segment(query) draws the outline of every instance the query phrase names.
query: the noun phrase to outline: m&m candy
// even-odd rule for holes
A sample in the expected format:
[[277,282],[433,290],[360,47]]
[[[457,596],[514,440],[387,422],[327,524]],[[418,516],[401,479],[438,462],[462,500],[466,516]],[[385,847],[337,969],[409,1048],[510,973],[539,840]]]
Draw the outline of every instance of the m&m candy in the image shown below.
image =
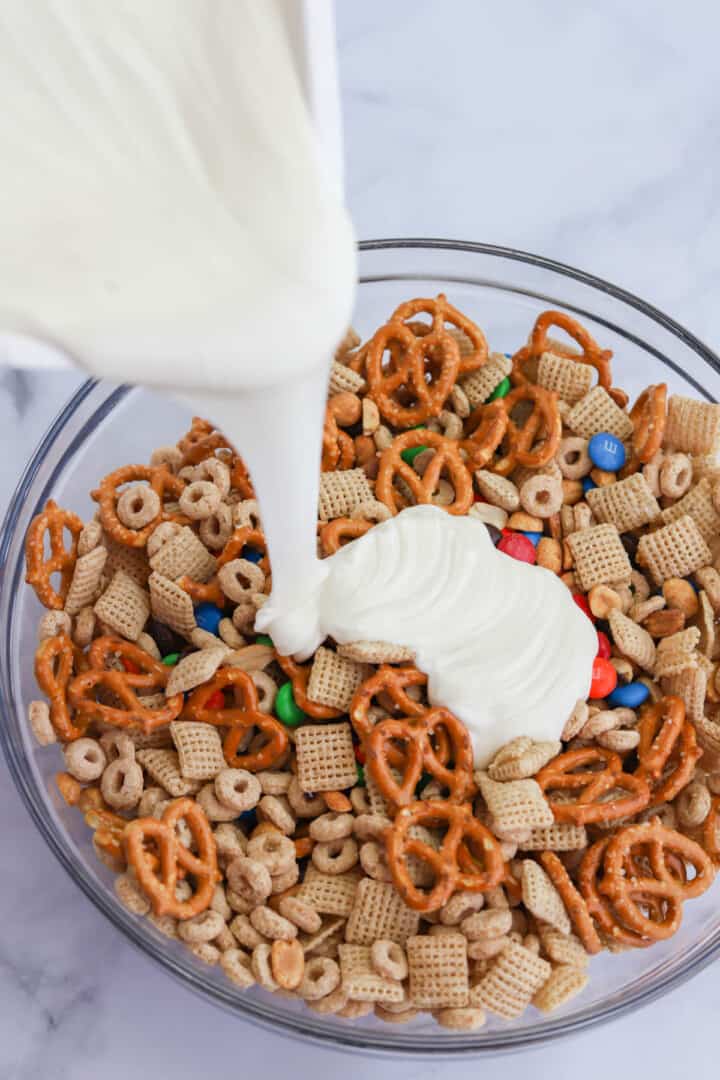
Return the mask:
[[593,464],[598,468],[607,472],[616,472],[623,468],[626,462],[626,453],[625,448],[621,440],[611,433],[607,432],[601,432],[594,435],[590,440],[588,446],[588,454]]
[[595,620],[590,608],[589,604],[585,596],[579,593],[572,594],[572,598],[575,603],[580,609],[593,623]]
[[505,529],[501,539],[497,545],[497,549],[507,555],[519,561],[534,564],[536,561],[536,550],[534,545],[528,537],[522,533]]
[[523,535],[527,537],[533,544],[537,548],[538,545],[543,536],[543,532],[531,531],[523,531]]
[[597,655],[602,658],[609,659],[611,655],[611,645],[608,636],[602,631],[597,631],[598,645],[598,650]]
[[586,493],[590,490],[594,489],[598,486],[591,478],[590,476],[586,476],[581,481],[583,492]]
[[278,718],[285,726],[292,727],[296,727],[305,719],[305,715],[296,702],[293,693],[291,681],[288,681],[281,686],[277,693],[275,701],[275,712]]
[[607,698],[608,703],[614,708],[618,707],[637,708],[647,700],[650,694],[649,688],[643,682],[633,682],[617,687]]
[[589,695],[591,699],[598,700],[608,698],[613,692],[617,685],[617,673],[613,665],[608,659],[598,656],[593,663],[591,687]]
[[213,634],[217,634],[220,621],[223,617],[223,613],[219,607],[207,602],[203,602],[196,607],[194,612],[197,625],[202,629]]

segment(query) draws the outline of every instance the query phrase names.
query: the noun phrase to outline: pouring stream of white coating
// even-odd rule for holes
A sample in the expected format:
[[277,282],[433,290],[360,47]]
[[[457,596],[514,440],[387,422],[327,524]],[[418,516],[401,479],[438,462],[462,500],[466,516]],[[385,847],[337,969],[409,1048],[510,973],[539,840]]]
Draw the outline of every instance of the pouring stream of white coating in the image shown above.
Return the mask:
[[338,641],[381,639],[412,647],[429,680],[430,699],[455,711],[471,732],[478,765],[513,735],[557,738],[576,699],[588,696],[596,633],[557,577],[497,553],[483,524],[430,507],[410,508],[322,563],[316,556],[316,515],[322,422],[330,357],[350,318],[356,277],[353,232],[336,190],[323,168],[289,43],[287,4],[276,0],[159,0],[98,5],[95,0],[26,0],[0,8],[0,93],[13,106],[0,114],[4,198],[0,203],[0,325],[59,346],[95,375],[165,388],[222,428],[246,458],[257,492],[273,570],[273,593],[256,620],[282,651],[307,656],[328,634]]

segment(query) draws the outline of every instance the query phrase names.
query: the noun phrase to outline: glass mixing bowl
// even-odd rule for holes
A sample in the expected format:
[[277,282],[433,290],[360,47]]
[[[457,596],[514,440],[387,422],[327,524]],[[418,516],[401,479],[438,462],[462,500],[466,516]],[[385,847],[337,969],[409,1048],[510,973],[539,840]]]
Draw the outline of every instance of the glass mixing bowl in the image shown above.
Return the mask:
[[[95,510],[88,493],[105,473],[128,461],[146,461],[154,447],[175,441],[188,425],[189,414],[175,403],[146,391],[88,381],[72,398],[46,434],[28,466],[10,506],[2,531],[0,565],[4,567],[0,603],[0,624],[3,629],[0,668],[3,722],[1,735],[11,774],[36,824],[53,852],[83,891],[127,937],[177,978],[210,1000],[258,1024],[316,1042],[363,1051],[446,1058],[478,1055],[537,1044],[607,1021],[674,988],[709,963],[720,947],[720,888],[686,904],[682,928],[672,940],[652,948],[593,959],[589,987],[570,1004],[548,1018],[532,1009],[514,1023],[492,1020],[479,1032],[455,1035],[422,1018],[407,1026],[384,1025],[371,1017],[353,1023],[323,1016],[261,991],[239,992],[217,968],[208,967],[120,906],[112,890],[113,875],[96,860],[82,816],[62,803],[53,779],[60,762],[58,748],[38,749],[27,727],[26,707],[36,695],[32,660],[41,608],[32,591],[24,586],[23,539],[30,520],[49,496],[89,518]],[[603,346],[614,350],[614,382],[634,396],[648,383],[667,382],[671,391],[717,401],[720,396],[720,359],[664,314],[620,289],[569,267],[514,250],[450,241],[399,240],[362,243],[355,326],[363,336],[382,323],[401,300],[442,292],[484,328],[492,349],[510,352],[525,340],[537,314],[550,306],[577,316]],[[242,432],[233,432],[239,444],[242,450]]]

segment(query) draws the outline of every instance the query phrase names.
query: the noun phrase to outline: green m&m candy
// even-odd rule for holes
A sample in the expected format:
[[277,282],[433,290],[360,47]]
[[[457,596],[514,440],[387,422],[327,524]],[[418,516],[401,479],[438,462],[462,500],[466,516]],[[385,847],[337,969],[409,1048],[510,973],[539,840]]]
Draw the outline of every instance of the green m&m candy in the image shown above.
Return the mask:
[[401,451],[401,457],[407,464],[412,465],[415,458],[421,453],[428,449],[428,447],[423,445],[407,448]]
[[498,399],[503,398],[509,394],[512,387],[512,385],[509,377],[505,377],[494,390],[487,400],[488,403]]
[[264,645],[275,648],[273,642],[270,636],[266,635],[257,635],[255,643],[258,644]]
[[167,666],[173,666],[178,663],[180,656],[181,655],[177,652],[166,655],[166,656],[162,658],[162,663]]
[[291,681],[288,681],[281,686],[277,693],[275,701],[275,712],[278,718],[285,726],[292,727],[298,726],[305,718],[305,714],[298,706],[294,698]]

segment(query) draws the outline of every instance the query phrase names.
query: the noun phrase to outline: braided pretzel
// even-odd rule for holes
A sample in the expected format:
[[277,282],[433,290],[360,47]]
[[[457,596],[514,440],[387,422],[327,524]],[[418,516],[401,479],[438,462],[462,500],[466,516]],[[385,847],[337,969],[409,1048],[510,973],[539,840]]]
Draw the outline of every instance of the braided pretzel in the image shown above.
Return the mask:
[[322,526],[319,535],[323,553],[327,556],[335,554],[344,544],[363,535],[373,527],[374,523],[363,519],[337,518]]
[[[460,454],[458,443],[439,434],[425,429],[406,431],[394,439],[392,444],[381,454],[376,485],[376,496],[396,515],[403,506],[398,504],[402,498],[394,485],[397,476],[403,480],[419,504],[431,504],[442,473],[446,470],[455,493],[454,502],[442,508],[454,515],[465,515],[473,503],[472,476]],[[401,456],[405,449],[423,446],[436,450],[421,477]]]
[[[172,801],[164,812],[161,821],[152,817],[139,818],[132,821],[125,827],[125,842],[128,861],[133,868],[140,887],[150,900],[155,914],[159,916],[170,915],[179,919],[190,919],[206,910],[212,901],[216,883],[219,879],[215,840],[207,818],[200,805],[189,797]],[[196,892],[189,899],[182,901],[176,898],[176,886],[182,870],[193,878]],[[176,828],[182,818],[191,832],[198,854],[193,854],[179,839]],[[156,858],[146,847],[148,840],[156,846],[159,859],[159,868]]]
[[[372,732],[374,725],[369,713],[376,697],[382,696],[389,700],[390,707],[394,709],[395,715],[401,718],[421,717],[428,707],[411,698],[406,692],[406,688],[414,686],[423,687],[427,685],[427,676],[414,667],[410,666],[397,668],[383,664],[373,675],[362,683],[353,697],[350,709],[350,718],[356,733],[364,745]],[[403,760],[402,754],[398,759]]]
[[608,899],[601,893],[599,888],[603,873],[603,859],[611,837],[607,836],[597,841],[586,849],[581,862],[578,879],[581,894],[587,910],[605,935],[616,944],[632,948],[644,948],[652,944],[653,939],[644,937],[625,926],[619,919]]
[[667,385],[663,383],[648,387],[641,393],[630,412],[630,418],[633,424],[633,451],[630,467],[634,472],[640,464],[647,464],[661,448],[666,422],[667,394]]
[[[73,512],[62,509],[52,500],[48,500],[44,509],[31,522],[25,539],[26,571],[26,582],[32,586],[40,602],[47,608],[58,610],[63,608],[72,577],[77,555],[77,541],[83,526],[81,519]],[[45,535],[47,531],[50,541],[50,558],[44,559]],[[52,585],[50,576],[60,572],[60,584],[57,590]],[[71,536],[70,548],[65,549],[63,530],[68,529]]]
[[[210,680],[194,690],[185,705],[183,716],[187,719],[229,728],[224,740],[223,749],[226,761],[229,766],[255,772],[272,767],[285,753],[288,743],[287,732],[278,719],[259,710],[257,688],[250,674],[238,668],[228,668],[219,669]],[[260,749],[249,753],[240,752],[240,744],[248,741],[251,733],[256,728],[267,740]],[[227,689],[232,690],[235,701],[235,707],[212,707],[207,704],[217,693]]]
[[50,702],[50,719],[55,733],[62,742],[69,742],[81,737],[87,728],[90,717],[81,717],[78,723],[71,715],[67,698],[69,685],[74,673],[81,670],[85,663],[85,659],[82,653],[72,642],[67,634],[58,634],[45,639],[39,646],[35,654],[35,675],[38,684]]
[[[475,818],[469,803],[459,805],[440,800],[415,801],[401,809],[384,835],[388,865],[396,888],[406,904],[417,911],[434,911],[443,906],[456,889],[474,892],[488,891],[500,883],[505,873],[505,864],[499,843],[492,833]],[[423,892],[412,883],[406,860],[413,855],[430,867],[436,876],[431,892]],[[415,825],[449,827],[438,851],[409,834]],[[464,865],[473,869],[461,869],[460,858],[464,855]],[[472,856],[467,845],[472,845]]]
[[[177,499],[184,488],[184,482],[171,473],[165,465],[156,466],[126,465],[115,470],[103,478],[98,488],[91,493],[91,497],[99,504],[100,519],[104,529],[112,539],[121,544],[136,548],[145,547],[148,538],[159,522],[169,520],[185,523],[186,519],[182,515],[168,513],[162,507],[163,498],[167,495]],[[161,508],[155,518],[142,528],[133,530],[122,524],[117,515],[118,487],[138,481],[147,481],[160,500]]]
[[[530,381],[524,367],[531,361],[539,359],[545,351],[592,367],[598,372],[598,385],[609,391],[612,379],[610,365],[613,353],[609,350],[602,350],[589,333],[578,321],[566,313],[549,310],[539,315],[534,325],[528,344],[519,349],[513,357],[513,367],[511,378],[514,385],[518,386],[526,384]],[[559,342],[549,340],[548,332],[552,326],[562,329],[576,342],[582,351],[578,353]]]
[[[93,642],[88,653],[90,669],[74,677],[68,686],[68,699],[78,715],[86,720],[101,720],[114,726],[126,728],[141,728],[146,734],[168,724],[180,714],[183,706],[183,696],[180,692],[168,698],[161,708],[148,708],[138,692],[150,693],[165,690],[170,674],[170,669],[139,647],[126,640],[104,635]],[[108,669],[106,664],[116,657],[124,658],[133,666],[131,671]],[[111,692],[120,701],[120,705],[105,704],[97,699],[99,691]]]
[[[508,425],[505,438],[509,451],[490,468],[499,475],[508,476],[520,465],[529,468],[538,469],[548,464],[554,457],[558,449],[562,435],[562,423],[559,411],[557,395],[553,392],[532,384],[524,384],[517,387],[501,400],[508,416]],[[524,400],[532,403],[532,410],[521,424],[513,420],[512,413],[515,407]]]
[[448,302],[445,294],[440,294],[434,299],[417,298],[403,303],[392,313],[390,322],[400,321],[404,323],[421,313],[431,315],[432,326],[428,327],[422,323],[415,323],[412,328],[417,335],[419,327],[423,328],[421,332],[423,336],[430,332],[440,333],[446,330],[448,324],[461,331],[470,342],[473,347],[471,352],[460,356],[459,375],[465,375],[480,368],[487,362],[489,353],[487,341],[483,332],[475,323]]
[[[708,854],[692,839],[662,825],[656,818],[651,821],[623,828],[609,840],[604,859],[605,874],[599,887],[601,892],[611,900],[616,911],[626,925],[640,935],[656,940],[670,937],[680,925],[682,900],[700,896],[709,888],[716,872]],[[690,880],[680,878],[668,862],[666,851],[676,854],[682,862],[692,865],[696,875]],[[662,901],[667,908],[664,918],[651,918],[642,911],[642,903],[648,898]],[[632,857],[638,848],[647,858],[651,874],[641,877],[637,861]],[[634,862],[635,874],[627,874],[628,861]]]
[[[615,752],[598,747],[592,746],[568,751],[559,755],[541,769],[535,777],[558,822],[581,824],[614,820],[635,814],[647,806],[650,800],[650,790],[646,780],[640,776],[623,773],[621,757]],[[577,796],[574,802],[554,801],[550,793],[555,791],[574,792]],[[627,794],[609,802],[603,801],[603,797],[619,789]],[[601,771],[594,771],[589,767],[602,765]]]
[[355,447],[353,438],[341,429],[355,424],[360,418],[362,410],[361,401],[357,395],[345,390],[332,396],[327,400],[323,430],[322,471],[332,471],[338,469],[344,470],[352,468],[355,462]]
[[459,445],[468,454],[468,466],[472,469],[483,469],[490,461],[506,435],[509,421],[509,416],[502,399],[478,407],[471,413],[465,422],[465,436]]
[[[370,398],[374,400],[383,418],[396,427],[405,428],[423,422],[440,413],[456,381],[460,368],[460,353],[458,344],[446,330],[434,330],[422,336],[417,336],[410,327],[398,320],[394,320],[379,329],[367,345],[364,359]],[[382,366],[386,351],[391,354],[387,366]]]
[[576,932],[587,952],[593,955],[601,951],[603,946],[595,928],[587,903],[575,887],[559,857],[554,852],[546,851],[540,855],[540,861],[561,897]]
[[307,715],[315,719],[332,719],[341,716],[344,711],[314,702],[308,697],[307,688],[311,669],[311,665],[300,665],[290,657],[277,655],[276,658],[278,663],[291,682],[294,700],[300,709]]
[[653,790],[650,805],[658,805],[672,800],[689,782],[702,752],[697,745],[695,730],[692,724],[686,720],[685,704],[679,697],[669,696],[643,710],[638,727],[640,738],[637,752],[639,763],[636,775],[648,780]]
[[[416,788],[424,770],[448,790],[447,801],[453,803],[465,801],[473,795],[473,751],[468,731],[460,720],[447,710],[437,708],[428,711],[425,715],[411,720],[389,719],[381,721],[371,730],[365,744],[367,766],[373,779],[384,798],[395,806],[406,806],[414,799]],[[388,752],[397,742],[401,742],[404,759],[404,774],[399,782],[395,780],[390,765]],[[435,735],[441,735],[443,744],[437,752],[432,741]]]

